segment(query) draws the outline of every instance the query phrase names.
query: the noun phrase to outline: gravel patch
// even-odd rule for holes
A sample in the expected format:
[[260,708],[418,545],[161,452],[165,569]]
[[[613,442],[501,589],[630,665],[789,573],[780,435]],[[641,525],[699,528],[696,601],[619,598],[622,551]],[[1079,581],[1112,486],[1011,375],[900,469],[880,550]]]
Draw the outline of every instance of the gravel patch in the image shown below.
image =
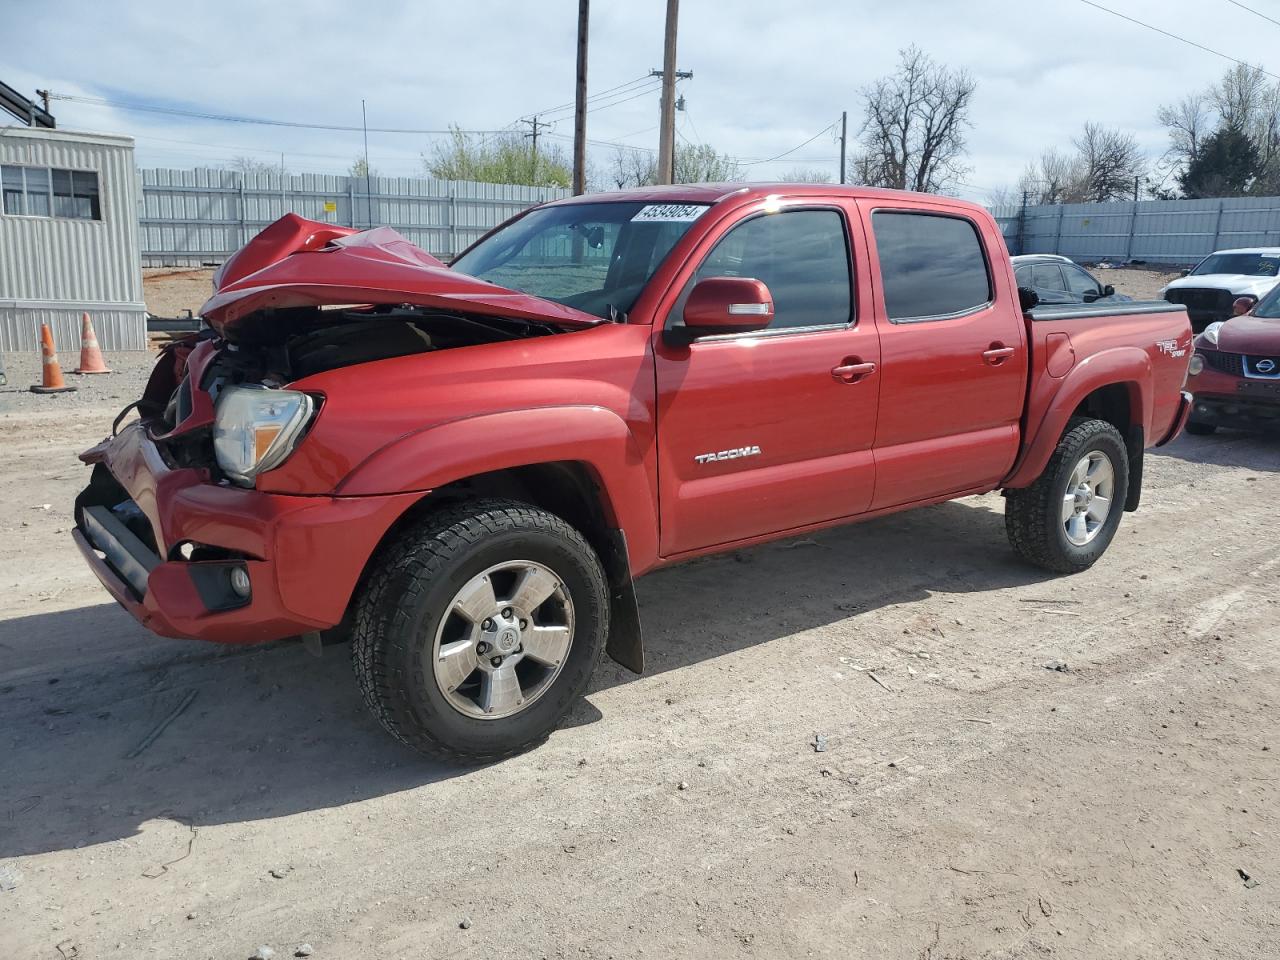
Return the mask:
[[112,373],[97,375],[75,375],[68,371],[77,358],[60,355],[66,384],[77,388],[74,392],[45,395],[30,393],[29,386],[41,382],[41,365],[39,355],[6,353],[3,358],[8,384],[0,389],[0,413],[69,410],[82,411],[92,406],[122,407],[140,397],[155,362],[155,354],[149,351],[105,352],[105,360]]

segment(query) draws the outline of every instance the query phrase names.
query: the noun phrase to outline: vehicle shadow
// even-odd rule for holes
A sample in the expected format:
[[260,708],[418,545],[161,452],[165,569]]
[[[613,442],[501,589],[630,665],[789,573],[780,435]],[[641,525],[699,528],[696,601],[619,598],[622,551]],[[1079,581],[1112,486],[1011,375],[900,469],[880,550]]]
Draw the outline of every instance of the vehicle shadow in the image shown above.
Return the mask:
[[[466,773],[466,768],[430,762],[400,746],[369,717],[355,688],[345,647],[330,648],[317,660],[294,642],[240,649],[154,639],[112,603],[23,617],[0,623],[0,726],[7,741],[0,753],[0,858],[65,849],[134,836],[148,820],[166,817],[198,826],[279,817],[413,789]],[[1019,563],[1008,550],[996,497],[947,504],[691,563],[652,575],[639,583],[650,673],[672,670],[801,631],[856,617],[860,613],[941,593],[986,591],[1048,579],[1048,575]],[[593,678],[592,693],[629,681],[635,677],[607,661]],[[576,708],[568,724],[591,723],[601,715],[587,700]]]
[[1184,433],[1171,443],[1151,453],[1183,460],[1189,463],[1248,468],[1261,471],[1280,472],[1280,435],[1256,433],[1221,428],[1213,434],[1206,436],[1197,436]]

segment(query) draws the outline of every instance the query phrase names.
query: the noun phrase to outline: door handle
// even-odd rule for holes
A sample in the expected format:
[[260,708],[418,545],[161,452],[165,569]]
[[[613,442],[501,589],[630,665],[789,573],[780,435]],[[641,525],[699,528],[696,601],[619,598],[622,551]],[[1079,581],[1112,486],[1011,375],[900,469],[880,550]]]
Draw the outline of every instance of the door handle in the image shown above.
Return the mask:
[[997,366],[1013,355],[1016,351],[1014,347],[1010,347],[997,344],[982,353],[984,361],[990,365]]
[[854,358],[850,358],[844,363],[831,369],[831,374],[834,379],[849,383],[853,383],[875,372],[877,365],[873,362],[861,362]]

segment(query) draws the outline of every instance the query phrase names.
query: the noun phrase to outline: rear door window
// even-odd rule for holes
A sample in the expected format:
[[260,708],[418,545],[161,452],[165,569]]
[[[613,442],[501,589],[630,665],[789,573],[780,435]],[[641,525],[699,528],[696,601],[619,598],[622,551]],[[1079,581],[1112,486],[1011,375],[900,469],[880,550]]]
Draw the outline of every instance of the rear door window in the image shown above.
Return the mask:
[[1062,270],[1057,264],[1044,263],[1033,266],[1033,286],[1037,288],[1059,291],[1063,291],[1067,289],[1062,277]]
[[987,262],[975,226],[967,219],[943,215],[887,211],[876,211],[871,219],[878,252],[886,313],[891,321],[906,322],[947,318],[971,312],[989,303],[993,297]]

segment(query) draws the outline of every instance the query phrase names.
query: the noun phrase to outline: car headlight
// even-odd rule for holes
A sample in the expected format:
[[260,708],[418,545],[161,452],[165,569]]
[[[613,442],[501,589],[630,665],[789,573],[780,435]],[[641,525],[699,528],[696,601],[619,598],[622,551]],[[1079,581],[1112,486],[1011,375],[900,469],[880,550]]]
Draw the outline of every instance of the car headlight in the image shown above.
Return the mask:
[[234,482],[251,487],[256,476],[279,465],[289,456],[314,412],[314,401],[309,395],[296,391],[272,389],[254,385],[223,388],[216,402],[213,432],[214,451],[218,465]]
[[1195,376],[1202,372],[1205,366],[1205,360],[1202,354],[1194,353],[1189,361],[1188,372],[1189,376]]
[[1213,346],[1218,346],[1219,332],[1225,322],[1217,321],[1209,324],[1201,334],[1204,341]]

